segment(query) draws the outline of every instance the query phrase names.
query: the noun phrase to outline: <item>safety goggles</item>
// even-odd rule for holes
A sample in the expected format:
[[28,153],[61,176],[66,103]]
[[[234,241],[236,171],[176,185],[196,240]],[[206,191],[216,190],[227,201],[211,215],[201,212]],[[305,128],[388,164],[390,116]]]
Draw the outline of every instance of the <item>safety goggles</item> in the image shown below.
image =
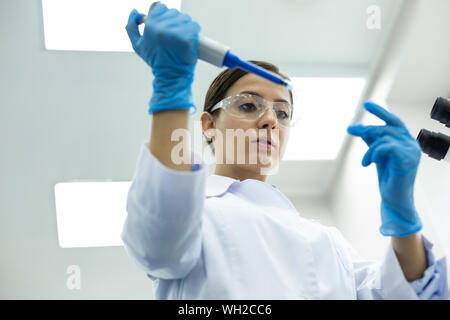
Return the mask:
[[220,108],[222,108],[229,114],[235,117],[253,120],[257,120],[271,107],[275,114],[277,121],[280,126],[287,127],[293,126],[293,108],[290,103],[281,101],[271,102],[259,96],[245,93],[243,94],[239,94],[228,97],[222,100],[209,110],[210,113]]

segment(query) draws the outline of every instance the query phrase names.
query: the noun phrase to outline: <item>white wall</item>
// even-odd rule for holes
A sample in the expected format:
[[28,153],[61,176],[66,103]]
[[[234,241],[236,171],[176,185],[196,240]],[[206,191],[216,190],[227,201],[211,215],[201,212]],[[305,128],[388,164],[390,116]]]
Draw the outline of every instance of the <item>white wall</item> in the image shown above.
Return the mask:
[[[430,227],[436,232],[436,239],[446,254],[450,255],[450,206],[448,201],[450,194],[450,165],[448,162],[438,161],[423,153],[421,160],[421,165],[418,171],[417,180],[417,189],[418,203],[429,218]],[[450,136],[450,129],[437,121],[430,118],[430,113],[434,103],[434,96],[433,99],[424,102],[420,104],[408,104],[392,102],[392,109],[402,115],[403,120],[408,123],[408,127],[412,135],[416,138],[421,128],[436,132],[441,132]]]
[[[117,299],[136,299],[153,297],[151,283],[130,261],[122,247],[62,249],[58,246],[53,187],[56,182],[79,178],[84,179],[110,179],[113,174],[116,180],[129,180],[133,172],[139,146],[149,131],[149,119],[146,115],[147,103],[151,93],[151,75],[133,54],[102,54],[63,52],[50,52],[43,50],[42,25],[40,14],[40,1],[1,1],[0,8],[1,47],[0,54],[0,256],[0,299]],[[66,270],[69,265],[79,265],[81,269],[81,291],[71,291],[66,288]]]
[[355,139],[352,143],[340,173],[332,188],[330,196],[330,203],[337,227],[343,234],[345,238],[351,242],[356,250],[363,256],[369,259],[381,259],[389,240],[381,235],[378,230],[380,225],[379,202],[379,196],[377,182],[376,171],[373,165],[367,168],[361,167],[361,160],[365,151],[365,143]]

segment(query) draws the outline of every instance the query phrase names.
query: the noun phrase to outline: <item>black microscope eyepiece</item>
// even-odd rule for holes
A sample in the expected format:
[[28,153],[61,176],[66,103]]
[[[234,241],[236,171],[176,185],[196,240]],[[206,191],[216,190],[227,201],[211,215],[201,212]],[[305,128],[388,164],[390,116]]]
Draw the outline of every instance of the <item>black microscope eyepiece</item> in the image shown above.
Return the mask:
[[432,119],[437,120],[447,126],[445,127],[450,127],[450,100],[442,97],[438,97],[435,102],[430,115]]
[[432,132],[425,129],[421,129],[417,138],[423,152],[427,154],[432,158],[438,160],[445,159],[450,147],[450,136],[440,133]]

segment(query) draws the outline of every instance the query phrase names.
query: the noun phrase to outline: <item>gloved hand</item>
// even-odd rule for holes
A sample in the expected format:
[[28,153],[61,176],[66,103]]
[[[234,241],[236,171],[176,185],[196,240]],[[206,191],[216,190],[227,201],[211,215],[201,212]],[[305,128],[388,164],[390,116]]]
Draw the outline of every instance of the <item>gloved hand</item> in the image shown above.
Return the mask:
[[196,108],[193,102],[191,87],[194,77],[194,71],[197,60],[197,53],[198,37],[201,27],[188,16],[174,9],[168,9],[164,4],[157,2],[150,7],[145,24],[143,35],[139,32],[138,25],[142,15],[135,9],[131,11],[126,29],[134,50],[151,68],[154,76],[153,87],[153,95],[150,101],[149,108],[150,114],[157,111],[175,109],[190,109],[190,114],[195,113]]
[[353,135],[361,137],[369,147],[362,160],[362,166],[369,166],[372,162],[376,164],[378,176],[379,188],[381,196],[381,216],[382,224],[379,231],[386,236],[404,237],[417,232],[423,227],[415,207],[413,194],[414,188],[414,183],[421,155],[421,148],[417,141],[412,137],[402,121],[398,117],[372,102],[366,101],[364,105],[365,109],[386,122],[385,126],[367,126],[356,124],[348,127],[347,132]]

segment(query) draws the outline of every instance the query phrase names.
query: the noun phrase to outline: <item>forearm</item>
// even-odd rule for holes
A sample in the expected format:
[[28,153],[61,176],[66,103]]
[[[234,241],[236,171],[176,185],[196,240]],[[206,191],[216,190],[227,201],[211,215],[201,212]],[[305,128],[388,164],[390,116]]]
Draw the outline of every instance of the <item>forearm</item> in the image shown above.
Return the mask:
[[[172,155],[172,151],[181,141],[172,141],[172,134],[176,129],[181,129],[188,133],[189,111],[186,109],[175,109],[171,110],[161,111],[153,113],[151,136],[149,147],[150,152],[163,164],[169,168],[181,171],[192,171],[192,166],[188,163],[175,164]],[[190,149],[188,137],[183,137],[188,140],[183,142],[183,150],[181,156],[188,156],[190,160]]]
[[421,236],[419,232],[406,237],[392,237],[391,239],[393,248],[402,270],[405,277],[408,281],[413,281],[422,278],[423,274],[427,267],[427,261],[425,248],[422,241]]

